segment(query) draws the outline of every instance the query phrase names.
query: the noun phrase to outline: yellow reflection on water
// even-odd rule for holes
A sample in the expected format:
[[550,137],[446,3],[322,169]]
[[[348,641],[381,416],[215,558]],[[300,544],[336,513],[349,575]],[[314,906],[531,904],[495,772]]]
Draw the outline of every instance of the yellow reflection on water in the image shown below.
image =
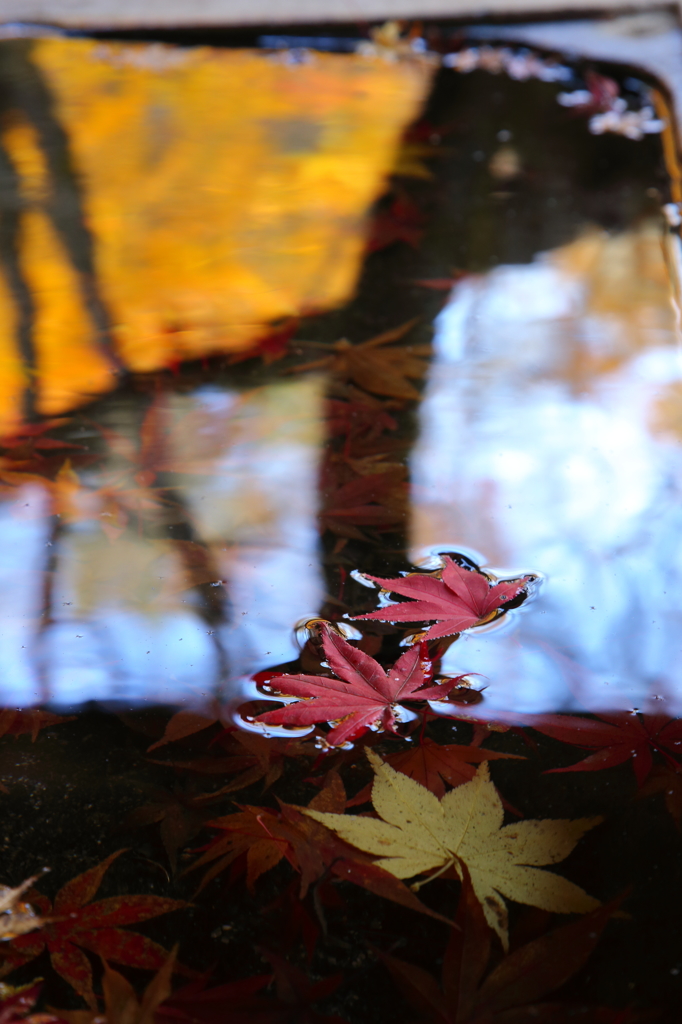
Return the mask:
[[24,303],[37,365],[17,372],[18,335],[11,311],[0,318],[0,360],[8,370],[0,388],[0,431],[19,416],[23,385],[35,384],[41,413],[63,411],[110,387],[114,381],[112,356],[133,370],[146,371],[205,354],[249,348],[273,320],[343,303],[353,288],[364,243],[364,218],[393,164],[401,130],[413,118],[428,86],[433,67],[421,60],[390,62],[361,56],[311,54],[302,64],[285,56],[246,51],[96,43],[84,40],[45,39],[1,44],[0,71],[11,88],[15,104],[0,130],[0,144],[15,180],[14,209],[19,211],[17,280],[5,309]]

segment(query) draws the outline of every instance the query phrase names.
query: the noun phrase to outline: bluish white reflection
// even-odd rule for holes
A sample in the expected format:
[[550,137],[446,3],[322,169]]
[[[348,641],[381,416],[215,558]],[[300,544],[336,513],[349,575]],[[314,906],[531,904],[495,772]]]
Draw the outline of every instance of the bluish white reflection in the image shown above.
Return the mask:
[[[325,592],[319,560],[318,501],[317,487],[319,450],[324,437],[322,419],[322,379],[274,385],[258,390],[245,401],[240,399],[236,430],[230,423],[229,442],[217,457],[214,474],[197,486],[190,473],[186,478],[186,492],[199,534],[214,552],[226,583],[232,612],[230,625],[223,634],[232,677],[248,675],[270,665],[298,658],[293,626],[302,613],[315,614]],[[213,418],[224,415],[231,399],[210,390],[195,396],[200,408],[211,409]]]
[[416,559],[427,549],[478,549],[489,566],[508,573],[538,571],[546,577],[539,596],[496,628],[470,631],[451,647],[444,661],[445,672],[481,672],[487,685],[484,713],[646,707],[678,713],[682,710],[682,437],[672,412],[681,397],[682,365],[656,228],[648,227],[614,239],[595,233],[528,266],[505,266],[456,286],[436,323],[435,356],[421,413],[421,437],[412,458],[413,500],[413,553]]
[[44,589],[44,571],[49,552],[49,526],[46,516],[47,497],[42,487],[35,485],[28,485],[17,489],[11,501],[0,503],[0,529],[3,539],[0,549],[0,691],[4,704],[13,703],[19,706],[27,706],[39,702],[43,696],[40,678],[36,668],[36,653],[35,640]]
[[[139,530],[134,516],[114,539],[101,528],[114,522],[107,496],[112,480],[120,478],[122,445],[116,445],[102,467],[80,472],[82,487],[56,538],[51,532],[49,493],[39,485],[19,489],[0,505],[3,540],[0,565],[0,704],[22,706],[48,701],[54,705],[75,705],[89,700],[203,705],[239,676],[297,656],[292,627],[302,610],[315,613],[324,592],[317,554],[317,463],[322,437],[320,379],[272,384],[241,395],[213,388],[188,395],[161,395],[164,447],[156,453],[157,485],[172,486],[179,510],[171,515],[190,527],[195,541],[168,539],[168,531],[153,526],[164,510],[155,508],[153,487],[141,495],[151,503],[147,513],[152,529]],[[207,622],[195,584],[214,587],[224,598],[225,621]],[[118,435],[138,444],[139,422],[113,400],[110,413]]]

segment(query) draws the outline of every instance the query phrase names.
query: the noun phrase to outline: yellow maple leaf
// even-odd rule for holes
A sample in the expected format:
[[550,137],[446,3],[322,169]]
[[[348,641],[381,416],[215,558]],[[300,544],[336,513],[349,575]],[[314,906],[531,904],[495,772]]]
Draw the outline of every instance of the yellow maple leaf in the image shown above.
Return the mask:
[[472,780],[447,793],[441,800],[414,780],[391,768],[372,751],[367,753],[376,774],[371,799],[381,820],[309,810],[304,811],[357,848],[382,857],[377,864],[399,878],[409,878],[435,870],[439,875],[452,866],[462,878],[461,864],[465,864],[489,925],[497,932],[506,950],[508,945],[506,905],[502,897],[557,913],[583,913],[595,909],[600,903],[568,879],[537,867],[560,862],[569,854],[583,834],[602,820],[598,817],[570,820],[527,820],[503,826],[503,808],[498,792],[490,779],[487,762],[483,762]]

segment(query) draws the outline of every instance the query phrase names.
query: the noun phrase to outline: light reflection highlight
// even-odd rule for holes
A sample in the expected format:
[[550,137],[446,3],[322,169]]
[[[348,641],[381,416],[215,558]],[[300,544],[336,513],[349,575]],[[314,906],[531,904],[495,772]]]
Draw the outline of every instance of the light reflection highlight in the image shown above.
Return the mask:
[[[108,456],[98,468],[79,471],[80,486],[70,484],[69,499],[56,507],[53,494],[38,483],[6,490],[0,510],[4,541],[0,563],[0,703],[12,706],[46,703],[64,707],[88,701],[204,705],[237,678],[298,656],[292,627],[303,609],[315,613],[324,592],[318,561],[317,500],[318,455],[322,437],[322,380],[312,379],[267,385],[242,394],[214,387],[183,395],[161,394],[151,411],[158,423],[143,460],[138,438],[151,432],[150,422],[140,432],[139,407],[115,401],[108,408]],[[135,512],[143,512],[143,530]]]
[[457,284],[436,323],[435,358],[421,412],[421,436],[412,457],[413,551],[474,549],[485,554],[484,564],[503,566],[506,573],[537,571],[547,577],[537,599],[508,616],[496,629],[466,633],[445,655],[444,672],[479,672],[487,685],[483,713],[646,707],[679,714],[682,706],[679,672],[682,643],[682,445],[679,423],[662,414],[679,391],[682,368],[658,226],[648,225],[614,239],[596,231],[528,266],[507,266]]

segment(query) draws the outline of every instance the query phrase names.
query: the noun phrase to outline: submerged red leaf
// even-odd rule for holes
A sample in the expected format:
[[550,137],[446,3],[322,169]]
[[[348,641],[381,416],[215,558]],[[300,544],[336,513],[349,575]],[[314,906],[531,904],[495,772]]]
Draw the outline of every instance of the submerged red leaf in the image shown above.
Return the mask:
[[364,535],[358,527],[368,527],[380,531],[389,531],[398,527],[406,518],[405,500],[407,495],[407,486],[404,480],[405,473],[403,467],[384,469],[376,473],[356,477],[339,486],[334,487],[334,481],[327,478],[323,481],[324,506],[320,514],[320,524],[323,531],[327,529],[340,536],[363,539]]
[[620,904],[618,899],[564,926],[557,928],[518,948],[508,955],[484,978],[490,952],[490,933],[481,908],[473,893],[469,877],[465,875],[457,916],[443,960],[442,987],[427,970],[383,953],[378,953],[401,992],[420,1015],[420,1019],[438,1024],[497,1024],[535,1020],[552,1024],[577,1019],[592,1024],[620,1021],[622,1011],[600,1007],[540,1002],[544,997],[562,986],[583,967],[597,943],[605,926]]
[[[313,1004],[331,994],[341,982],[342,975],[338,974],[313,982],[299,969],[274,952],[263,950],[261,955],[272,964],[272,972],[206,988],[206,977],[190,983],[174,993],[155,1011],[155,1024],[349,1024],[343,1018],[318,1014]],[[274,982],[274,990],[266,994],[260,991]]]
[[272,677],[268,684],[270,689],[280,694],[301,699],[280,709],[261,714],[255,721],[265,724],[298,726],[326,722],[338,722],[326,738],[330,745],[339,745],[356,738],[371,727],[395,733],[397,724],[396,709],[403,700],[442,700],[453,686],[452,680],[438,686],[426,687],[427,677],[425,670],[431,664],[424,659],[420,644],[411,648],[386,672],[378,662],[346,641],[327,626],[321,636],[327,663],[336,677],[304,675],[281,675]]
[[10,708],[0,709],[0,736],[7,735],[17,736],[30,733],[32,741],[35,741],[41,730],[70,721],[74,720],[76,716],[61,716],[38,709],[22,710]]
[[370,253],[383,249],[397,242],[404,242],[413,248],[418,248],[424,233],[423,223],[424,216],[417,206],[408,197],[398,197],[391,203],[390,207],[383,209],[376,214],[371,224],[367,248]]
[[51,917],[40,931],[19,937],[8,943],[8,955],[3,969],[4,973],[32,960],[47,948],[54,968],[86,1001],[91,1008],[96,1009],[91,966],[83,948],[123,965],[159,970],[168,959],[168,951],[145,936],[123,930],[122,926],[140,922],[186,906],[187,902],[150,895],[137,895],[114,897],[91,903],[109,866],[124,850],[119,850],[94,867],[82,873],[62,887],[55,899],[53,908],[47,898],[34,891],[27,896],[43,917]]
[[160,747],[195,734],[213,725],[218,721],[218,716],[214,717],[191,711],[180,711],[173,715],[167,724],[163,736],[148,748],[148,753]]
[[[445,793],[445,782],[454,787],[471,780],[477,772],[474,766],[486,761],[501,759],[525,759],[519,755],[498,752],[479,747],[459,744],[439,744],[425,736],[421,742],[412,749],[388,755],[384,758],[392,767],[414,779],[441,799]],[[371,799],[371,783],[349,802],[348,806],[358,805]]]
[[206,989],[207,976],[192,981],[174,992],[155,1012],[155,1023],[161,1024],[226,1024],[226,1007],[230,1008],[229,1024],[261,1024],[269,1021],[256,1013],[269,1008],[270,1003],[256,994],[271,982],[272,974],[266,973]]
[[17,1024],[21,1022],[25,1024],[65,1024],[62,1019],[50,1013],[30,1013],[38,999],[42,986],[42,978],[28,984],[14,988],[4,985],[0,994],[0,1024]]
[[646,781],[639,791],[638,797],[643,798],[657,794],[663,794],[666,809],[672,818],[678,831],[682,831],[682,766],[675,769],[662,765],[656,765]]
[[657,751],[672,769],[678,768],[682,745],[682,720],[655,715],[640,715],[630,712],[617,712],[593,717],[584,717],[556,714],[529,716],[525,724],[555,739],[594,751],[581,761],[562,768],[549,769],[551,773],[600,770],[631,761],[639,786],[647,778],[653,766],[653,752]]
[[[252,888],[258,878],[285,858],[300,875],[300,898],[304,898],[312,885],[329,875],[351,882],[395,903],[442,921],[447,919],[429,908],[399,879],[373,862],[373,858],[350,846],[320,823],[305,815],[299,807],[282,803],[279,812],[259,807],[243,807],[240,811],[209,822],[209,826],[219,829],[221,834],[211,841],[202,856],[189,870],[211,864],[202,880],[200,889],[244,855],[248,887]],[[343,813],[346,806],[345,790],[338,773],[330,772],[324,787],[308,805],[315,810]]]
[[461,567],[446,555],[440,575],[416,573],[400,578],[388,579],[371,576],[366,577],[388,592],[411,598],[410,602],[392,604],[355,618],[395,622],[411,622],[436,621],[423,638],[429,640],[458,633],[489,620],[494,617],[502,605],[517,597],[528,585],[533,577],[527,576],[494,584],[483,573]]

